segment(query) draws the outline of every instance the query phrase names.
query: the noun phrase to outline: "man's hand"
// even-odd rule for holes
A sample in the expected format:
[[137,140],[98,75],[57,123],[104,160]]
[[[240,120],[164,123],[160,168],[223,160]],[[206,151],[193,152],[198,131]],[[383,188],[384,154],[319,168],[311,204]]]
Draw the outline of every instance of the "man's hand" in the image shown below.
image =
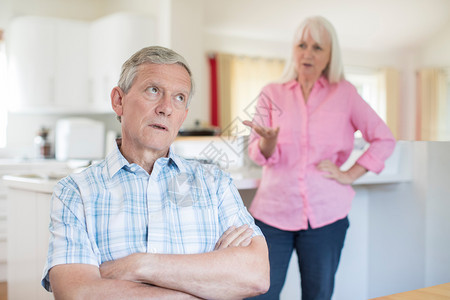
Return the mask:
[[216,243],[214,250],[218,250],[223,249],[230,247],[239,247],[237,246],[245,247],[249,245],[251,241],[251,237],[254,231],[246,224],[245,224],[237,228],[234,226],[232,226],[226,230]]

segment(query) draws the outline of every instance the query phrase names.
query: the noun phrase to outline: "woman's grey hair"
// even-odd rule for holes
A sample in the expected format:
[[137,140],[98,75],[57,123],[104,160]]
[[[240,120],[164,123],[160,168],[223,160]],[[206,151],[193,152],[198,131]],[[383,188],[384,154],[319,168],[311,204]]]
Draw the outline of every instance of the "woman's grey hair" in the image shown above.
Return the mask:
[[282,75],[279,81],[282,82],[287,82],[294,79],[297,79],[298,75],[294,65],[293,52],[295,47],[299,45],[300,41],[304,35],[308,32],[310,33],[312,38],[319,44],[323,43],[324,33],[326,33],[331,43],[331,54],[330,61],[327,67],[324,71],[324,74],[330,83],[336,83],[346,78],[344,77],[343,65],[340,48],[336,32],[332,24],[326,19],[320,16],[314,16],[306,19],[299,25],[294,36],[292,52],[289,59],[286,64]]
[[137,52],[126,61],[122,66],[121,74],[118,82],[118,86],[126,95],[131,88],[138,71],[138,66],[145,64],[178,64],[184,67],[190,76],[191,88],[187,102],[186,108],[188,107],[194,93],[194,83],[191,70],[187,62],[181,55],[170,49],[159,46],[152,46],[141,49]]

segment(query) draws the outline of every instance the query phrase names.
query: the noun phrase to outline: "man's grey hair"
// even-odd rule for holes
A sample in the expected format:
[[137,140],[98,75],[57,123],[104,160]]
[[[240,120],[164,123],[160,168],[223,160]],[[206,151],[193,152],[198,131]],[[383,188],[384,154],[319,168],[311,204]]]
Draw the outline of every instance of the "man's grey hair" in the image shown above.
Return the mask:
[[191,84],[191,88],[187,102],[186,108],[189,106],[194,92],[194,83],[191,70],[187,62],[181,55],[170,49],[159,46],[151,46],[142,49],[137,52],[126,61],[122,66],[121,74],[118,82],[118,86],[126,95],[131,88],[138,71],[139,66],[146,64],[179,64],[185,68],[189,75]]

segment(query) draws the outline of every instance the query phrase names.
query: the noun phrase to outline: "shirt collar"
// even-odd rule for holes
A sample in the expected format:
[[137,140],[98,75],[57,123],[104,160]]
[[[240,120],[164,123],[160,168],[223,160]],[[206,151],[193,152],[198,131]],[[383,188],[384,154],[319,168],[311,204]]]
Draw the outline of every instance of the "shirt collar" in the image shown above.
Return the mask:
[[293,79],[283,84],[289,89],[291,89],[295,87],[299,84],[296,79]]
[[[316,81],[315,85],[318,84],[318,87],[325,87],[329,85],[329,83],[327,79],[323,74],[322,77],[321,75],[317,81]],[[288,88],[289,89],[290,89],[294,88],[299,85],[298,81],[295,79],[293,79],[283,84]]]
[[325,87],[329,85],[328,79],[326,78],[327,77],[322,75],[317,81],[316,84],[317,84],[321,87]]
[[[119,146],[122,140],[117,139],[112,151],[107,155],[105,159],[108,170],[108,173],[111,178],[120,170],[125,167],[131,170],[133,169],[132,165],[137,165],[133,163],[130,164],[122,154],[120,151]],[[161,166],[167,165],[174,168],[179,172],[182,162],[179,156],[175,154],[171,146],[169,149],[169,153],[168,157],[162,157],[156,160],[155,163]]]

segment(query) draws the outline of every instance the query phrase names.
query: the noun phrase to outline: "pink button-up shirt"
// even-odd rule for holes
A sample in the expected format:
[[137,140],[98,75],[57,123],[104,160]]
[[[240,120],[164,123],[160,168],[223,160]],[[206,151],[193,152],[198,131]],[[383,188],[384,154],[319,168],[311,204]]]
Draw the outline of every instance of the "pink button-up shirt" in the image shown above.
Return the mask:
[[259,148],[259,137],[253,130],[250,138],[249,155],[256,163],[263,166],[263,173],[261,182],[250,209],[254,217],[265,223],[283,230],[299,230],[308,228],[308,220],[312,228],[325,226],[345,217],[349,213],[354,195],[354,191],[350,185],[343,185],[332,179],[324,178],[324,171],[319,171],[315,166],[321,161],[327,159],[340,166],[347,160],[353,149],[355,131],[360,130],[365,140],[370,143],[369,147],[357,161],[362,167],[379,174],[384,167],[384,162],[391,154],[395,146],[395,140],[389,128],[375,112],[359,95],[354,86],[345,80],[335,84],[330,84],[325,77],[321,77],[314,85],[307,102],[305,102],[298,82],[294,80],[281,84],[270,84],[263,89],[259,98],[253,121],[261,125],[280,129],[275,152],[267,160],[262,154]]

